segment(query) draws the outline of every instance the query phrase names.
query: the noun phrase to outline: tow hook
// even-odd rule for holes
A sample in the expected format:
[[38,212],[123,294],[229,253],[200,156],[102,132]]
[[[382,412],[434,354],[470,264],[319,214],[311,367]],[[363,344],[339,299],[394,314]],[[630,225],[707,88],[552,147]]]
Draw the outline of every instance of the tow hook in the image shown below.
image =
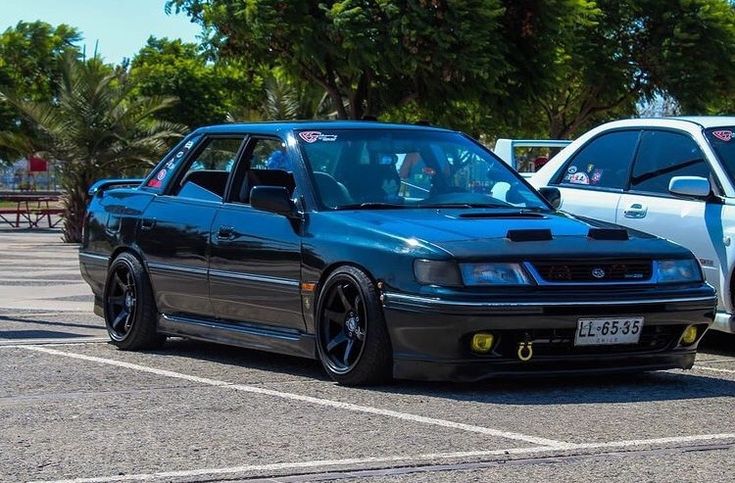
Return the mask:
[[517,355],[519,360],[526,362],[530,360],[533,356],[533,342],[519,342],[518,346]]

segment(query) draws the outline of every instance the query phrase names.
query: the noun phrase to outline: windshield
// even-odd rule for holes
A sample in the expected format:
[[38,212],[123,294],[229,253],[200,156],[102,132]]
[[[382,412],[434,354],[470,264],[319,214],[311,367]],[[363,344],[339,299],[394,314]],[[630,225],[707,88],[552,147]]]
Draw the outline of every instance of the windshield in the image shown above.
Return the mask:
[[457,133],[424,130],[398,129],[338,129],[319,131],[299,131],[297,136],[320,199],[325,207],[335,209],[370,208],[511,207],[547,210],[548,206],[501,161],[470,140]]
[[735,127],[719,127],[705,130],[705,134],[710,144],[717,155],[722,165],[732,180],[735,180]]

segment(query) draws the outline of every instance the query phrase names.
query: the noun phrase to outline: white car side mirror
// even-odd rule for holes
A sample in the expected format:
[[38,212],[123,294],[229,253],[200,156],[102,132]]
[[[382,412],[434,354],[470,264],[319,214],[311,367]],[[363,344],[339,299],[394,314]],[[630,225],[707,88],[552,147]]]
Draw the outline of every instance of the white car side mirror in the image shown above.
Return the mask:
[[703,177],[689,176],[676,176],[671,178],[669,185],[669,191],[674,194],[702,198],[708,197],[711,192],[711,188],[709,180]]

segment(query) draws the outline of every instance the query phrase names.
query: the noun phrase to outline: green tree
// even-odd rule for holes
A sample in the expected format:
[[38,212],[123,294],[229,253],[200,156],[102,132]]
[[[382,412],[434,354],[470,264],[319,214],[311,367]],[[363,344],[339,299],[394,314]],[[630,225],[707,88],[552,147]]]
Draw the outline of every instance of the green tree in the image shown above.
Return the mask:
[[137,92],[144,96],[164,95],[176,97],[181,101],[157,113],[157,117],[194,128],[205,125],[224,122],[228,112],[251,105],[256,92],[260,87],[260,80],[239,62],[233,61],[208,62],[207,58],[198,45],[193,43],[185,43],[180,40],[158,39],[151,36],[145,45],[132,60],[131,75]]
[[[735,59],[732,47],[735,43],[735,11],[727,0],[598,0],[589,4],[585,15],[580,17],[561,16],[558,24],[539,21],[540,29],[532,36],[517,36],[512,39],[521,51],[537,51],[540,55],[528,57],[537,64],[542,58],[543,74],[534,82],[532,78],[528,90],[519,89],[520,98],[526,100],[525,112],[537,109],[546,120],[550,137],[570,137],[600,122],[634,114],[638,101],[660,95],[675,99],[685,112],[703,112],[709,103],[735,88]],[[533,20],[539,14],[529,9],[520,15]],[[541,41],[548,44],[550,49],[533,48]]]
[[0,144],[19,153],[38,153],[55,162],[64,194],[64,239],[68,242],[80,242],[82,233],[82,226],[89,198],[87,192],[91,184],[99,178],[132,174],[157,161],[172,140],[182,134],[183,126],[152,119],[156,113],[173,105],[174,98],[131,96],[132,84],[126,71],[120,68],[114,69],[106,65],[97,57],[83,62],[72,55],[66,55],[63,61],[58,93],[53,101],[39,102],[26,100],[23,96],[10,92],[0,92],[0,98],[10,103],[30,125],[33,131],[30,135],[7,130],[0,132]]
[[360,0],[287,2],[283,0],[169,0],[167,8],[185,11],[209,31],[208,44],[220,55],[235,58],[246,58],[249,62],[270,67],[280,67],[291,76],[316,84],[328,94],[339,118],[359,119],[364,115],[378,115],[386,108],[413,102],[435,104],[465,97],[476,91],[498,89],[497,81],[504,71],[504,43],[497,25],[502,9],[498,0]]
[[[45,22],[37,21],[35,22],[20,22],[14,27],[9,28],[0,34],[0,91],[13,91],[26,99],[40,102],[50,100],[55,94],[55,87],[60,75],[60,57],[67,52],[76,53],[77,49],[74,45],[81,37],[77,30],[64,24],[54,27]],[[15,109],[8,102],[0,101],[0,130],[29,133],[29,127]],[[0,148],[0,161],[11,161],[11,152]]]

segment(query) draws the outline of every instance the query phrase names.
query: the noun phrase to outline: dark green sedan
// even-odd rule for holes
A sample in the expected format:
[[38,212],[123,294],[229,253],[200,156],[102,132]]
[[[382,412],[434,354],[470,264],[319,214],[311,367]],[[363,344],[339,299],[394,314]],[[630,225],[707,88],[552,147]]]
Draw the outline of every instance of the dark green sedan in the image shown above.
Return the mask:
[[379,383],[395,378],[468,381],[497,376],[618,372],[692,367],[698,342],[714,319],[715,291],[703,281],[700,265],[688,250],[652,236],[556,211],[559,190],[547,189],[542,195],[483,146],[461,133],[430,127],[354,121],[236,124],[198,128],[177,145],[144,180],[102,180],[93,186],[80,254],[81,272],[95,293],[95,313],[103,316],[112,342],[125,351],[152,348],[176,336],[319,359],[330,376],[343,384]]

